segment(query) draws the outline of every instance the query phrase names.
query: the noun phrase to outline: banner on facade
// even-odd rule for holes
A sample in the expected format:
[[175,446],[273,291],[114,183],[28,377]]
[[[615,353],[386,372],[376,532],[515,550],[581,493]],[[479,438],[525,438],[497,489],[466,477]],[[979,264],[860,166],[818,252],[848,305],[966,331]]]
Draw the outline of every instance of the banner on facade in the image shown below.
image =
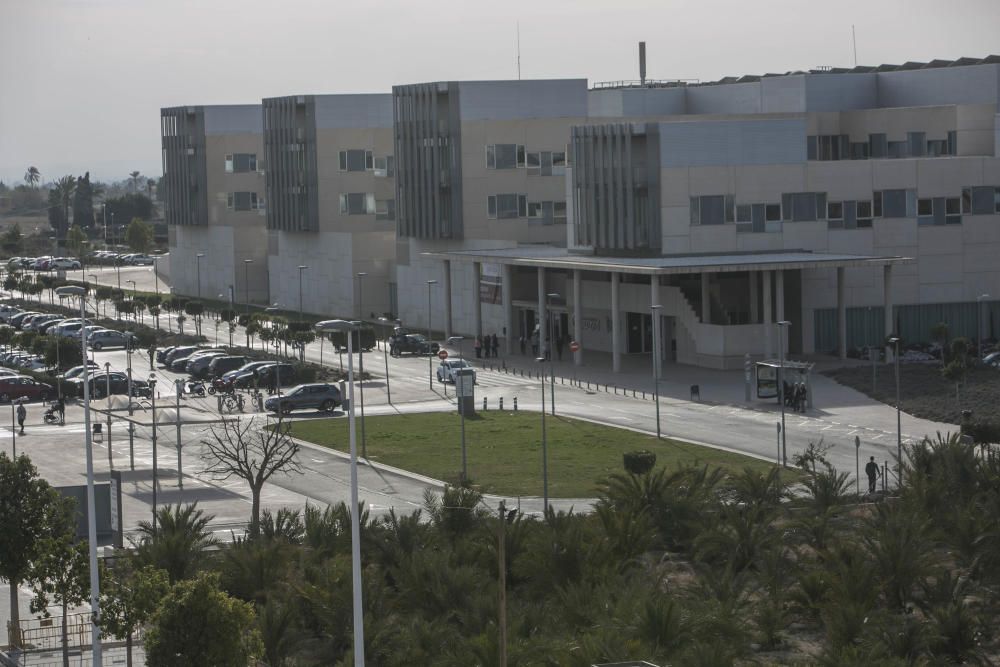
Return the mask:
[[502,272],[501,265],[496,263],[481,263],[480,288],[480,301],[483,303],[498,305],[502,303]]

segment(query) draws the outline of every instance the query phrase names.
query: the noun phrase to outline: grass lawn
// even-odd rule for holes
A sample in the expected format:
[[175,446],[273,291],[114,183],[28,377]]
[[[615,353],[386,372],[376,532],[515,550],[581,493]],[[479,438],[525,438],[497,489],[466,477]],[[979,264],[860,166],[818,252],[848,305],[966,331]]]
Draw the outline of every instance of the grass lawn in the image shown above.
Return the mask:
[[[594,497],[598,482],[612,473],[623,472],[623,453],[645,448],[657,454],[657,467],[697,462],[737,472],[746,467],[762,470],[772,467],[769,463],[745,456],[669,440],[661,440],[635,432],[562,417],[548,417],[546,421],[548,450],[549,492],[550,497]],[[491,411],[466,420],[467,463],[469,478],[487,493],[542,496],[541,416],[537,413]],[[420,414],[366,417],[367,452],[371,460],[453,483],[458,481],[461,468],[460,416],[456,413],[424,413]],[[347,418],[295,421],[292,436],[347,452],[349,447]]]
[[[975,368],[969,371],[966,381],[960,385],[957,397],[955,383],[942,377],[940,363],[911,363],[900,365],[900,382],[901,404],[903,411],[918,417],[951,424],[960,424],[962,409],[972,409],[975,419],[993,419],[1000,402],[1000,371],[988,368]],[[878,368],[876,391],[872,392],[872,372],[870,366],[835,369],[824,373],[839,383],[848,386],[889,405],[895,405],[895,378],[893,365],[882,364]]]

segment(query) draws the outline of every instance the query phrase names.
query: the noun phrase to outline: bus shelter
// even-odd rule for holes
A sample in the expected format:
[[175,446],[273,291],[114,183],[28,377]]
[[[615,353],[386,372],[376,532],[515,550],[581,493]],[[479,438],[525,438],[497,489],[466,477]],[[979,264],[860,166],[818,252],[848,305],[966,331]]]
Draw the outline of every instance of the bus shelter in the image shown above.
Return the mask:
[[810,362],[803,362],[787,360],[776,360],[772,359],[759,361],[755,363],[756,393],[758,399],[772,399],[779,400],[778,382],[780,376],[788,387],[801,383],[805,385],[807,407],[813,408],[813,396],[811,386],[811,374],[814,364]]

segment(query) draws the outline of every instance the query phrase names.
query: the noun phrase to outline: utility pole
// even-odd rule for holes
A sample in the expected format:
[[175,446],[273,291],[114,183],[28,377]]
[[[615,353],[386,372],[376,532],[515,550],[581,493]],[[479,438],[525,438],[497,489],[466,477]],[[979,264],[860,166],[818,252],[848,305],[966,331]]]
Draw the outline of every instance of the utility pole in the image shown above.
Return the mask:
[[498,556],[499,589],[498,602],[499,665],[499,667],[507,667],[507,632],[506,609],[506,541],[505,537],[506,515],[505,503],[502,499],[499,504]]

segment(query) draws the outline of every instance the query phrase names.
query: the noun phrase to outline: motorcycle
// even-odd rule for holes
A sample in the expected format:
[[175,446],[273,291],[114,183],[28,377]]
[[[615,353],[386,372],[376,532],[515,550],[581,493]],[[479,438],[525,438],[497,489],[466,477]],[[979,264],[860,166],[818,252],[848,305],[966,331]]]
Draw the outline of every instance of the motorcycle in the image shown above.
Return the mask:
[[43,416],[44,423],[49,424],[58,424],[62,422],[61,417],[59,413],[53,405],[47,409]]
[[204,382],[200,381],[191,381],[184,384],[184,393],[194,395],[198,397],[202,397],[206,396],[206,390]]
[[220,377],[212,379],[211,385],[208,388],[208,393],[213,395],[217,393],[226,394],[233,392],[233,384],[231,380],[224,379]]

